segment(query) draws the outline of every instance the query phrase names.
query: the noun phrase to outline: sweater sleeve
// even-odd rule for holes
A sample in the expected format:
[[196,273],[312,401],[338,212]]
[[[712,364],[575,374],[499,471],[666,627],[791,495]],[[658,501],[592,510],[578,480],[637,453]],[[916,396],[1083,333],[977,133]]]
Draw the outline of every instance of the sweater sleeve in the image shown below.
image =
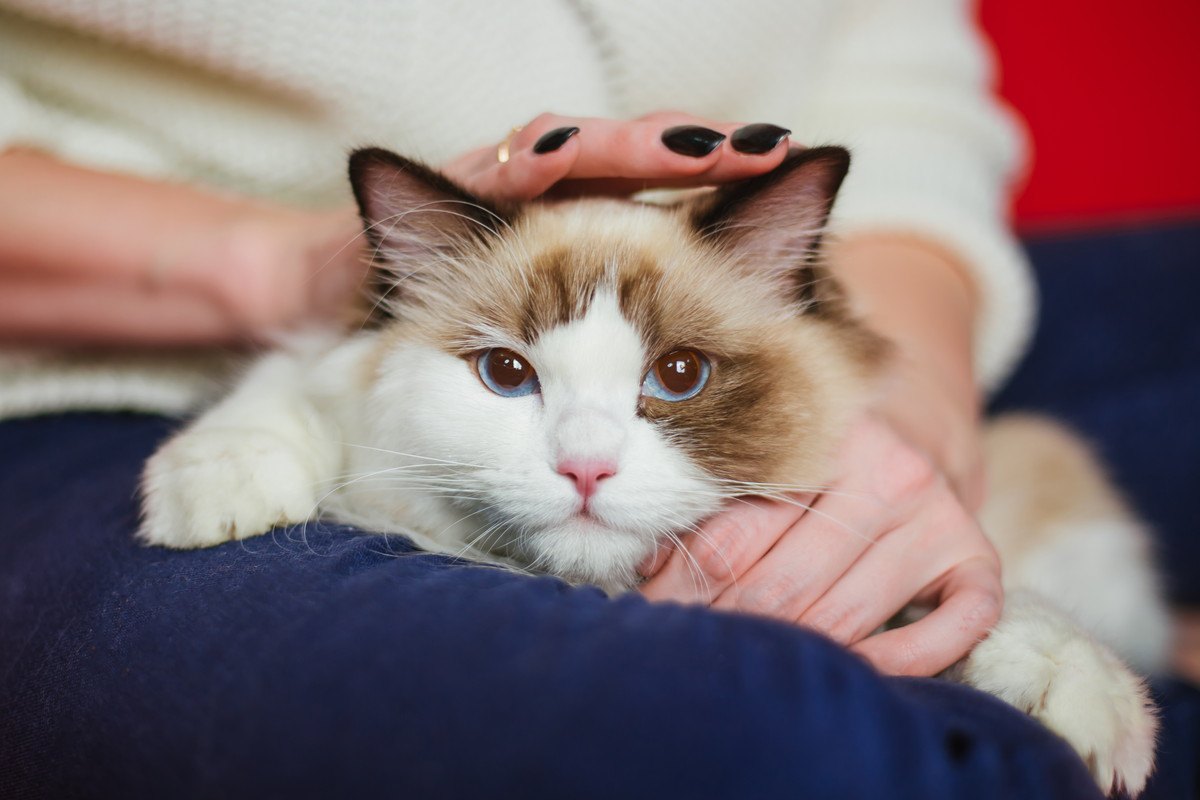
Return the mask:
[[35,119],[35,111],[16,79],[0,68],[0,151],[15,145],[31,143],[34,139]]
[[831,141],[849,144],[854,163],[835,210],[834,228],[841,236],[861,231],[901,231],[929,239],[953,253],[974,275],[981,301],[974,342],[977,380],[987,389],[995,388],[1010,372],[1029,338],[1034,318],[1034,289],[1025,257],[1007,226],[1007,186],[1023,160],[1024,144],[1019,128],[990,95],[992,73],[989,55],[971,16],[971,5],[961,0],[862,0],[845,4],[813,105],[807,111],[814,124],[797,133],[798,140],[816,143]]

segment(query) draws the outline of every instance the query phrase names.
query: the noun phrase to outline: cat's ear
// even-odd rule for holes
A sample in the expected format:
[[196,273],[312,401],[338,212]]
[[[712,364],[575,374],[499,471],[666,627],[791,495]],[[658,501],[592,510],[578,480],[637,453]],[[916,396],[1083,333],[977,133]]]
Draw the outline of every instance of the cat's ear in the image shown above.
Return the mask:
[[839,303],[838,291],[816,261],[822,235],[837,192],[849,168],[850,154],[845,148],[829,146],[794,151],[772,172],[719,189],[694,214],[694,222],[701,236],[732,253],[745,268],[777,278],[801,308],[812,310]]
[[371,260],[370,289],[374,305],[373,318],[387,317],[389,304],[381,301],[393,296],[402,281],[420,277],[423,271],[466,247],[479,244],[497,235],[507,223],[506,214],[458,186],[434,170],[384,149],[367,148],[354,151],[349,159],[349,176],[363,223]]

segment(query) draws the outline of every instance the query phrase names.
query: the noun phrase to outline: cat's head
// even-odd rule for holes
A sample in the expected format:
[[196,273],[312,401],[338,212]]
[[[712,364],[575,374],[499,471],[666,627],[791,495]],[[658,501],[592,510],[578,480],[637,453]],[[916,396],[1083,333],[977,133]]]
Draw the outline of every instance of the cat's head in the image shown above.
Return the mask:
[[359,150],[349,168],[373,254],[374,320],[383,329],[367,424],[373,446],[408,455],[415,479],[406,490],[436,520],[456,520],[455,541],[470,541],[559,575],[612,587],[632,583],[635,566],[666,538],[686,531],[734,496],[816,488],[826,480],[831,448],[856,410],[883,346],[849,316],[833,280],[816,259],[822,230],[850,159],[844,148],[826,147],[795,152],[775,171],[673,207],[594,199],[499,208],[472,196],[437,173],[383,150]]

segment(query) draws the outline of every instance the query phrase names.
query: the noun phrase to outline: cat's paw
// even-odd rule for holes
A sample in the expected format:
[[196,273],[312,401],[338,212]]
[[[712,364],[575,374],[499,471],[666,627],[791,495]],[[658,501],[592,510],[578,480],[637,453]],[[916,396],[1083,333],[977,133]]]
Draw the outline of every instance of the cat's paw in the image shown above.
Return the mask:
[[317,511],[317,475],[312,454],[280,437],[262,430],[227,428],[198,428],[186,431],[171,440],[149,459],[142,477],[143,517],[137,536],[146,543],[174,548],[200,548],[261,534],[278,525],[304,521]]
[[1068,742],[1082,756],[1102,790],[1111,794],[1123,788],[1133,797],[1142,791],[1153,766],[1157,720],[1145,683],[1104,646],[1093,640],[1068,618],[1041,604],[1027,602],[1012,604],[994,630],[969,656],[962,671],[966,682],[1003,700],[1033,716]]

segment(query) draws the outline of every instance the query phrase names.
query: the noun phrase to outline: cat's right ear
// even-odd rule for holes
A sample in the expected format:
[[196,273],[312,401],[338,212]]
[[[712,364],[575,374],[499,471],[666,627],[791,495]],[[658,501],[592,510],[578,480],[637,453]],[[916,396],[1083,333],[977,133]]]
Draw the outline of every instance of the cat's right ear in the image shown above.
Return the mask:
[[395,297],[401,282],[421,275],[422,271],[466,248],[497,235],[509,223],[505,213],[469,193],[432,169],[382,148],[367,148],[354,151],[349,159],[349,176],[364,227],[371,267],[369,288],[373,305],[372,321],[381,321],[391,316],[388,298]]
[[771,276],[778,280],[795,302],[797,308],[809,311],[841,312],[840,292],[818,260],[820,243],[837,191],[849,169],[850,153],[842,147],[826,146],[795,150],[772,172],[721,187],[698,203],[692,220],[701,236],[732,254],[752,272]]

